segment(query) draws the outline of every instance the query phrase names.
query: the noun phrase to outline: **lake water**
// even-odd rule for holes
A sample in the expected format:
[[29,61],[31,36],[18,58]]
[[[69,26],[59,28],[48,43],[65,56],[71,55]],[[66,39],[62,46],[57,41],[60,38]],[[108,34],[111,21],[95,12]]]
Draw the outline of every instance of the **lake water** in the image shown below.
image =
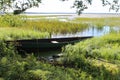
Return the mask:
[[120,31],[120,27],[113,27],[105,26],[100,28],[94,27],[89,27],[83,30],[84,31],[77,32],[73,34],[74,33],[69,34],[71,33],[65,34],[54,34],[53,33],[52,38],[56,38],[69,37],[74,37],[87,36],[94,36],[94,37],[98,36],[102,36],[109,33],[113,31],[118,32]]

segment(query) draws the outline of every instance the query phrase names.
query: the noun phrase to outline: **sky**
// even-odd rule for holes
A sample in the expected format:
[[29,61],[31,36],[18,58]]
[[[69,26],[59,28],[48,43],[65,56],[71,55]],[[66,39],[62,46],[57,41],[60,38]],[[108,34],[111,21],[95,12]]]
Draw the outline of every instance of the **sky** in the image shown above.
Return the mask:
[[[68,13],[66,12],[71,13],[75,13],[76,11],[77,10],[70,7],[73,5],[73,1],[75,0],[70,0],[63,2],[59,0],[42,0],[42,2],[39,7],[40,8],[32,8],[27,10],[27,12],[64,12]],[[109,12],[109,7],[107,6],[108,7],[103,7],[102,4],[101,0],[93,0],[93,2],[91,6],[90,4],[88,9],[83,12],[85,13],[115,13],[115,11],[111,11]]]

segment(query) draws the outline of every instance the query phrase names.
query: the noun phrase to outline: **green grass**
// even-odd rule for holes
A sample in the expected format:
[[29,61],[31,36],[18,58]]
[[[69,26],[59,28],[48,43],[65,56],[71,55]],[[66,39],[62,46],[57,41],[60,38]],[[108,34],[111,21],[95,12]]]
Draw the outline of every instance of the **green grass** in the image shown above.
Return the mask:
[[23,25],[26,21],[26,16],[22,16],[18,15],[19,16],[15,15],[8,14],[6,15],[1,15],[0,18],[0,24],[1,22],[0,27],[17,27],[20,26],[18,27],[22,26],[23,26]]
[[33,30],[29,30],[18,28],[9,28],[5,27],[7,28],[0,28],[0,40],[10,40],[23,39],[35,39],[42,38],[46,38],[50,37],[50,34],[47,32],[42,32]]

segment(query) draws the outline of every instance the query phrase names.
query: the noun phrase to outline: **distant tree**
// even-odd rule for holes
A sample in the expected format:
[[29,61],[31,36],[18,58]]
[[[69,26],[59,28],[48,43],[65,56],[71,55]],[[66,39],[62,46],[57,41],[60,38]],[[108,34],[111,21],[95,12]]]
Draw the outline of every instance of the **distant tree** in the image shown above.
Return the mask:
[[[41,0],[0,0],[0,11],[5,12],[5,13],[9,11],[11,8],[13,10],[14,14],[19,14],[25,11],[30,8],[35,7],[39,7],[39,3],[41,3]],[[73,5],[72,8],[76,8],[77,13],[80,14],[86,9],[88,9],[88,5],[92,5],[92,0],[75,0]],[[120,5],[119,0],[101,0],[104,7],[105,6],[109,6],[110,7],[109,10],[115,10],[117,13],[119,11]],[[67,0],[60,0],[63,1],[69,1]]]

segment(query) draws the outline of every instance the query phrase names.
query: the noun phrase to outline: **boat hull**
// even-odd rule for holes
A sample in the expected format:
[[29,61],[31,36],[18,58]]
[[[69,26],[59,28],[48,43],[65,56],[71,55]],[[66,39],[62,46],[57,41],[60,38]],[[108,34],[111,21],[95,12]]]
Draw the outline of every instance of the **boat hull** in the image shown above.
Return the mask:
[[77,37],[63,38],[59,38],[45,39],[37,39],[25,40],[21,40],[7,41],[7,43],[12,43],[12,44],[16,46],[14,47],[16,47],[18,51],[27,52],[38,52],[42,51],[55,50],[61,50],[62,47],[68,44],[73,44],[80,41],[90,38],[92,38],[92,36],[88,36],[90,37]]

